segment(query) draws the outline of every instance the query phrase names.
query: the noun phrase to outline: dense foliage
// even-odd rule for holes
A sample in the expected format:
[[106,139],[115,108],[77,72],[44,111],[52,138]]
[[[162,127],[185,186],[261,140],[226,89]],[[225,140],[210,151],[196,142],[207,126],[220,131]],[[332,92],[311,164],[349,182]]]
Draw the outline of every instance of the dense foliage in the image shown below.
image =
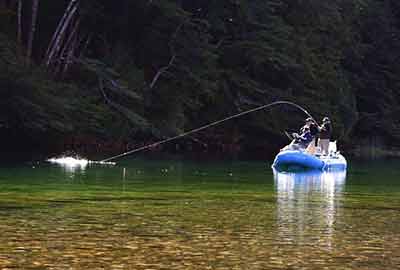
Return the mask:
[[[42,0],[0,0],[0,129],[4,138],[15,138],[15,134],[28,134],[38,138],[55,139],[68,134],[91,135],[106,139],[141,140],[150,136],[157,137],[170,136],[254,107],[278,100],[289,100],[305,106],[318,120],[327,115],[333,119],[336,137],[345,143],[358,143],[363,139],[378,138],[390,147],[400,143],[400,64],[400,4],[393,0],[334,0],[330,1],[310,0],[212,0],[208,1],[152,0],[87,1],[71,0],[58,1]],[[300,127],[305,116],[294,108],[283,107],[253,114],[201,133],[193,141],[233,141],[248,150],[261,146],[274,150],[286,141],[281,131]]]

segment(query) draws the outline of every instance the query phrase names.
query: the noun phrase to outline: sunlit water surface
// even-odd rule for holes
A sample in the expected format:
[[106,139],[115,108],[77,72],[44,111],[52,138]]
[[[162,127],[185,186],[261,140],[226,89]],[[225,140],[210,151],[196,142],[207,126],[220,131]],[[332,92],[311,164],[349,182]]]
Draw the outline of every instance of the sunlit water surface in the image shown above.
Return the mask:
[[173,161],[143,161],[133,160],[122,162],[113,167],[96,165],[64,167],[47,163],[0,168],[0,269],[289,269],[400,269],[400,180],[399,163],[352,165],[347,173],[273,173],[266,163],[234,162],[213,164]]

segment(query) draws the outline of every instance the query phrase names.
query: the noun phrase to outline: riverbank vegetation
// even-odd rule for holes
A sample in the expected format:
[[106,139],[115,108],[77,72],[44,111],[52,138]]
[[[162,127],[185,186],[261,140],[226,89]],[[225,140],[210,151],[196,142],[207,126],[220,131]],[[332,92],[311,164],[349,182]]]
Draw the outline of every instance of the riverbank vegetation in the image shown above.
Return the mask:
[[[115,152],[162,138],[172,136],[239,112],[278,100],[291,100],[303,106],[318,119],[328,114],[334,123],[335,137],[350,152],[362,139],[380,141],[379,147],[400,147],[400,66],[400,5],[398,1],[358,0],[351,1],[287,0],[230,0],[218,1],[142,0],[96,1],[64,0],[60,1],[40,0],[0,0],[0,126],[3,148],[30,147],[36,149],[85,148]],[[200,133],[169,148],[182,147],[203,152],[245,152],[249,153],[275,151],[287,141],[281,131],[299,128],[305,115],[295,109],[286,106],[253,114]]]

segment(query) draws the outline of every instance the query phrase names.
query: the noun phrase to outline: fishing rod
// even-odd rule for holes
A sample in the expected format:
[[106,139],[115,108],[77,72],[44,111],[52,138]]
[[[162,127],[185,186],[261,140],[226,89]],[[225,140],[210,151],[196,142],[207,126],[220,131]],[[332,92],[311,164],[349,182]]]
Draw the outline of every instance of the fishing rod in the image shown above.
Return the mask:
[[232,119],[240,117],[247,114],[268,108],[279,105],[290,105],[295,107],[305,113],[309,117],[315,121],[315,120],[309,112],[299,105],[289,101],[277,101],[272,103],[271,103],[254,108],[222,119],[208,124],[192,130],[182,133],[176,136],[165,139],[157,142],[128,151],[121,154],[104,159],[98,162],[107,162],[138,152],[151,148],[155,147],[162,144],[184,137],[190,135],[208,128],[222,123]]

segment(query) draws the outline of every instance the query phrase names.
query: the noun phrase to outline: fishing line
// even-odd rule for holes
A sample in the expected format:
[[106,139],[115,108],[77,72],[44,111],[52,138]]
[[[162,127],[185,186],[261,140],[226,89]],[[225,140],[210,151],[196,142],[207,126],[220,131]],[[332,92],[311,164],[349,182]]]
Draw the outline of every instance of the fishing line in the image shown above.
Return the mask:
[[274,106],[278,105],[282,105],[284,104],[293,106],[297,108],[306,114],[306,115],[314,120],[310,113],[299,105],[292,102],[286,101],[277,101],[272,103],[264,105],[242,112],[228,117],[211,123],[195,129],[182,133],[176,136],[165,139],[148,145],[134,149],[112,157],[98,161],[101,162],[108,162],[115,159],[119,158],[147,149],[152,148],[165,143],[181,138],[200,131],[206,129],[210,127],[215,126],[229,120],[254,112]]

